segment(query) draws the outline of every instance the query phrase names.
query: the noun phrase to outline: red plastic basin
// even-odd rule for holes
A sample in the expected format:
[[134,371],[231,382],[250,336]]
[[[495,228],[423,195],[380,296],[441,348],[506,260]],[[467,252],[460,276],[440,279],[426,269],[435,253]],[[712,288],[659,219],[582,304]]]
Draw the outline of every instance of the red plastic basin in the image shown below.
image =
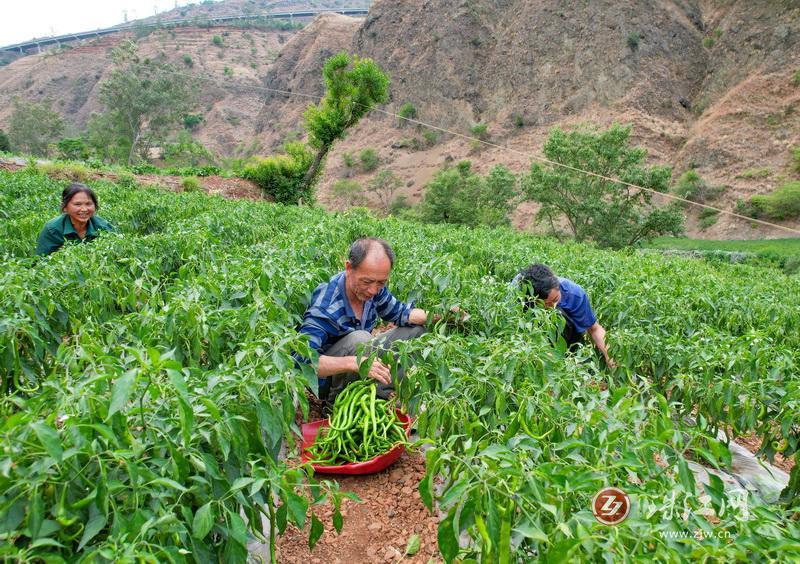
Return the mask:
[[[337,466],[311,465],[315,472],[332,474],[351,475],[369,474],[379,472],[383,470],[399,459],[406,449],[401,443],[385,454],[377,456],[367,461],[355,463],[349,463]],[[329,419],[323,419],[303,424],[301,428],[303,439],[301,459],[304,463],[310,460],[308,450],[314,443],[320,428],[329,426]],[[397,416],[406,431],[406,435],[410,436],[411,420],[409,416],[396,409]]]

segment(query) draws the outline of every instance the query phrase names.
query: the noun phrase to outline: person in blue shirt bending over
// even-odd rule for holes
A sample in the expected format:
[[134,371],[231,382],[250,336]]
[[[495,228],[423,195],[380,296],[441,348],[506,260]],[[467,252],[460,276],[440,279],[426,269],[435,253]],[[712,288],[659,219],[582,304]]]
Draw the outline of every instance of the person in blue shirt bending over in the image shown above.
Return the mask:
[[598,322],[587,295],[582,287],[568,279],[557,277],[547,265],[536,263],[524,268],[512,281],[513,285],[524,288],[526,299],[524,305],[526,309],[540,304],[547,308],[557,308],[566,321],[562,336],[571,349],[584,342],[587,333],[594,344],[603,356],[608,366],[613,369],[617,365],[609,355],[605,341],[606,330]]
[[[339,393],[351,382],[358,379],[359,361],[357,354],[363,344],[370,342],[366,349],[368,354],[372,345],[388,351],[394,341],[414,339],[426,332],[427,312],[398,300],[388,290],[387,285],[396,256],[387,242],[376,238],[361,238],[352,243],[345,269],[315,289],[298,332],[307,336],[311,347],[319,353],[317,372],[319,380],[320,398],[331,404]],[[387,397],[392,388],[390,368],[376,358],[368,375],[378,383],[378,396]],[[371,332],[379,319],[396,324],[395,328],[373,339]]]

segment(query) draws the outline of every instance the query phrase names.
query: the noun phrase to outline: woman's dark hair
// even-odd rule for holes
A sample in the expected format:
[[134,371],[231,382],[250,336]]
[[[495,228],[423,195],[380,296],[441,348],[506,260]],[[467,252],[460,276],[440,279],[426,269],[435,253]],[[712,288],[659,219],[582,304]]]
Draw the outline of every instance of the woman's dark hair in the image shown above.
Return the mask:
[[64,210],[74,196],[79,193],[85,193],[93,202],[97,210],[99,207],[97,197],[93,190],[84,184],[80,183],[72,183],[64,189],[62,193],[61,206],[62,211]]
[[530,299],[525,302],[526,309],[533,306],[536,299],[545,300],[552,289],[557,288],[559,284],[558,279],[549,267],[541,263],[537,263],[529,266],[520,272],[520,278],[519,283],[525,290]]

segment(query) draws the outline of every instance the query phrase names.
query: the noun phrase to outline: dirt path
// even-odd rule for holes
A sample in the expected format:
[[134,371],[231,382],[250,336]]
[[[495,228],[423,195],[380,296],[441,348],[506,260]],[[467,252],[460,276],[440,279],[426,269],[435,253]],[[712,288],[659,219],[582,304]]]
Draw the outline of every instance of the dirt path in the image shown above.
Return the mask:
[[[424,456],[420,453],[407,451],[396,463],[380,473],[362,476],[317,475],[318,479],[337,479],[341,490],[358,494],[362,504],[345,499],[342,508],[344,523],[341,534],[337,535],[332,524],[332,508],[326,504],[312,509],[324,524],[325,532],[313,551],[308,548],[308,525],[303,532],[290,525],[284,534],[278,538],[278,562],[292,564],[363,564],[399,561],[424,564],[443,561],[438,553],[437,536],[438,519],[430,514],[422,502],[417,487],[425,472]],[[322,403],[311,394],[307,394],[310,408],[309,421],[323,418]],[[415,556],[404,556],[408,540],[414,533],[420,536],[420,549]],[[299,412],[296,421],[299,426],[302,422]],[[376,334],[388,328],[375,329]]]
[[[362,503],[344,500],[342,510],[344,524],[341,534],[337,535],[333,527],[331,506],[319,506],[313,510],[325,525],[325,533],[312,552],[308,547],[308,527],[302,532],[290,526],[278,542],[278,561],[282,563],[315,564],[345,564],[391,562],[401,561],[415,563],[441,562],[436,541],[437,518],[429,513],[420,499],[417,486],[424,474],[424,460],[420,454],[407,452],[391,467],[381,473],[365,476],[337,477],[341,490],[355,493],[362,499]],[[415,556],[403,556],[408,540],[414,534],[420,535],[420,551]]]

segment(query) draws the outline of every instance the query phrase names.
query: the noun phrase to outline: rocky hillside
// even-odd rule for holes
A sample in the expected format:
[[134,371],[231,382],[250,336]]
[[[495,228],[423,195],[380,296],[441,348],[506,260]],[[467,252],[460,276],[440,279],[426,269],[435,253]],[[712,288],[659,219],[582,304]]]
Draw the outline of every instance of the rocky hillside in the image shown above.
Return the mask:
[[[591,122],[604,126],[616,121],[633,124],[635,140],[649,149],[652,161],[672,165],[677,175],[692,166],[711,184],[727,187],[715,204],[732,210],[736,199],[767,192],[797,175],[791,168],[791,148],[800,144],[800,88],[792,79],[800,67],[800,4],[795,0],[644,0],[635,6],[610,0],[551,2],[540,0],[377,0],[365,20],[325,14],[300,31],[180,28],[153,32],[139,40],[143,51],[164,57],[205,78],[200,111],[206,119],[196,133],[202,142],[222,154],[276,150],[284,140],[302,135],[302,112],[312,99],[298,94],[322,95],[321,66],[326,57],[344,48],[375,59],[392,77],[390,112],[409,102],[415,105],[420,119],[463,135],[476,123],[486,124],[491,141],[522,152],[479,147],[453,135],[427,135],[417,128],[399,127],[395,118],[374,112],[330,154],[320,193],[321,201],[335,208],[329,187],[346,175],[366,184],[371,176],[344,165],[342,156],[370,146],[379,152],[382,168],[392,168],[404,181],[406,194],[413,200],[420,197],[424,184],[445,161],[469,158],[482,171],[501,161],[521,172],[531,164],[529,155],[539,151],[551,126]],[[16,95],[54,99],[77,132],[96,108],[95,86],[108,70],[108,50],[119,37],[113,36],[64,52],[25,57],[0,69],[0,98]],[[701,231],[690,213],[690,231],[695,235],[719,238],[745,238],[786,235],[722,216],[714,227]],[[212,5],[217,10],[255,10],[254,1],[230,0]],[[517,212],[516,223],[528,226],[532,209],[525,205]],[[211,44],[214,34],[225,34],[224,49]],[[8,121],[9,108],[0,106],[0,128]],[[184,65],[185,54],[192,58],[192,67]],[[286,96],[263,88],[293,92]]]
[[[730,209],[737,198],[767,192],[792,175],[790,149],[800,143],[800,87],[792,83],[792,75],[800,69],[800,3],[793,1],[738,2],[702,0],[647,0],[632,9],[629,4],[606,0],[553,3],[539,0],[467,0],[449,3],[414,0],[398,4],[385,0],[376,3],[354,39],[354,50],[374,58],[392,71],[394,104],[411,102],[419,109],[421,118],[466,133],[471,123],[487,123],[491,138],[519,149],[537,151],[552,125],[593,122],[605,125],[615,121],[632,123],[637,140],[649,148],[654,160],[672,165],[678,173],[693,165],[711,184],[728,186],[718,203]],[[748,224],[722,218],[707,234],[719,237],[755,236]],[[486,164],[501,160],[520,168],[529,164],[503,151],[489,150],[472,160]]]

